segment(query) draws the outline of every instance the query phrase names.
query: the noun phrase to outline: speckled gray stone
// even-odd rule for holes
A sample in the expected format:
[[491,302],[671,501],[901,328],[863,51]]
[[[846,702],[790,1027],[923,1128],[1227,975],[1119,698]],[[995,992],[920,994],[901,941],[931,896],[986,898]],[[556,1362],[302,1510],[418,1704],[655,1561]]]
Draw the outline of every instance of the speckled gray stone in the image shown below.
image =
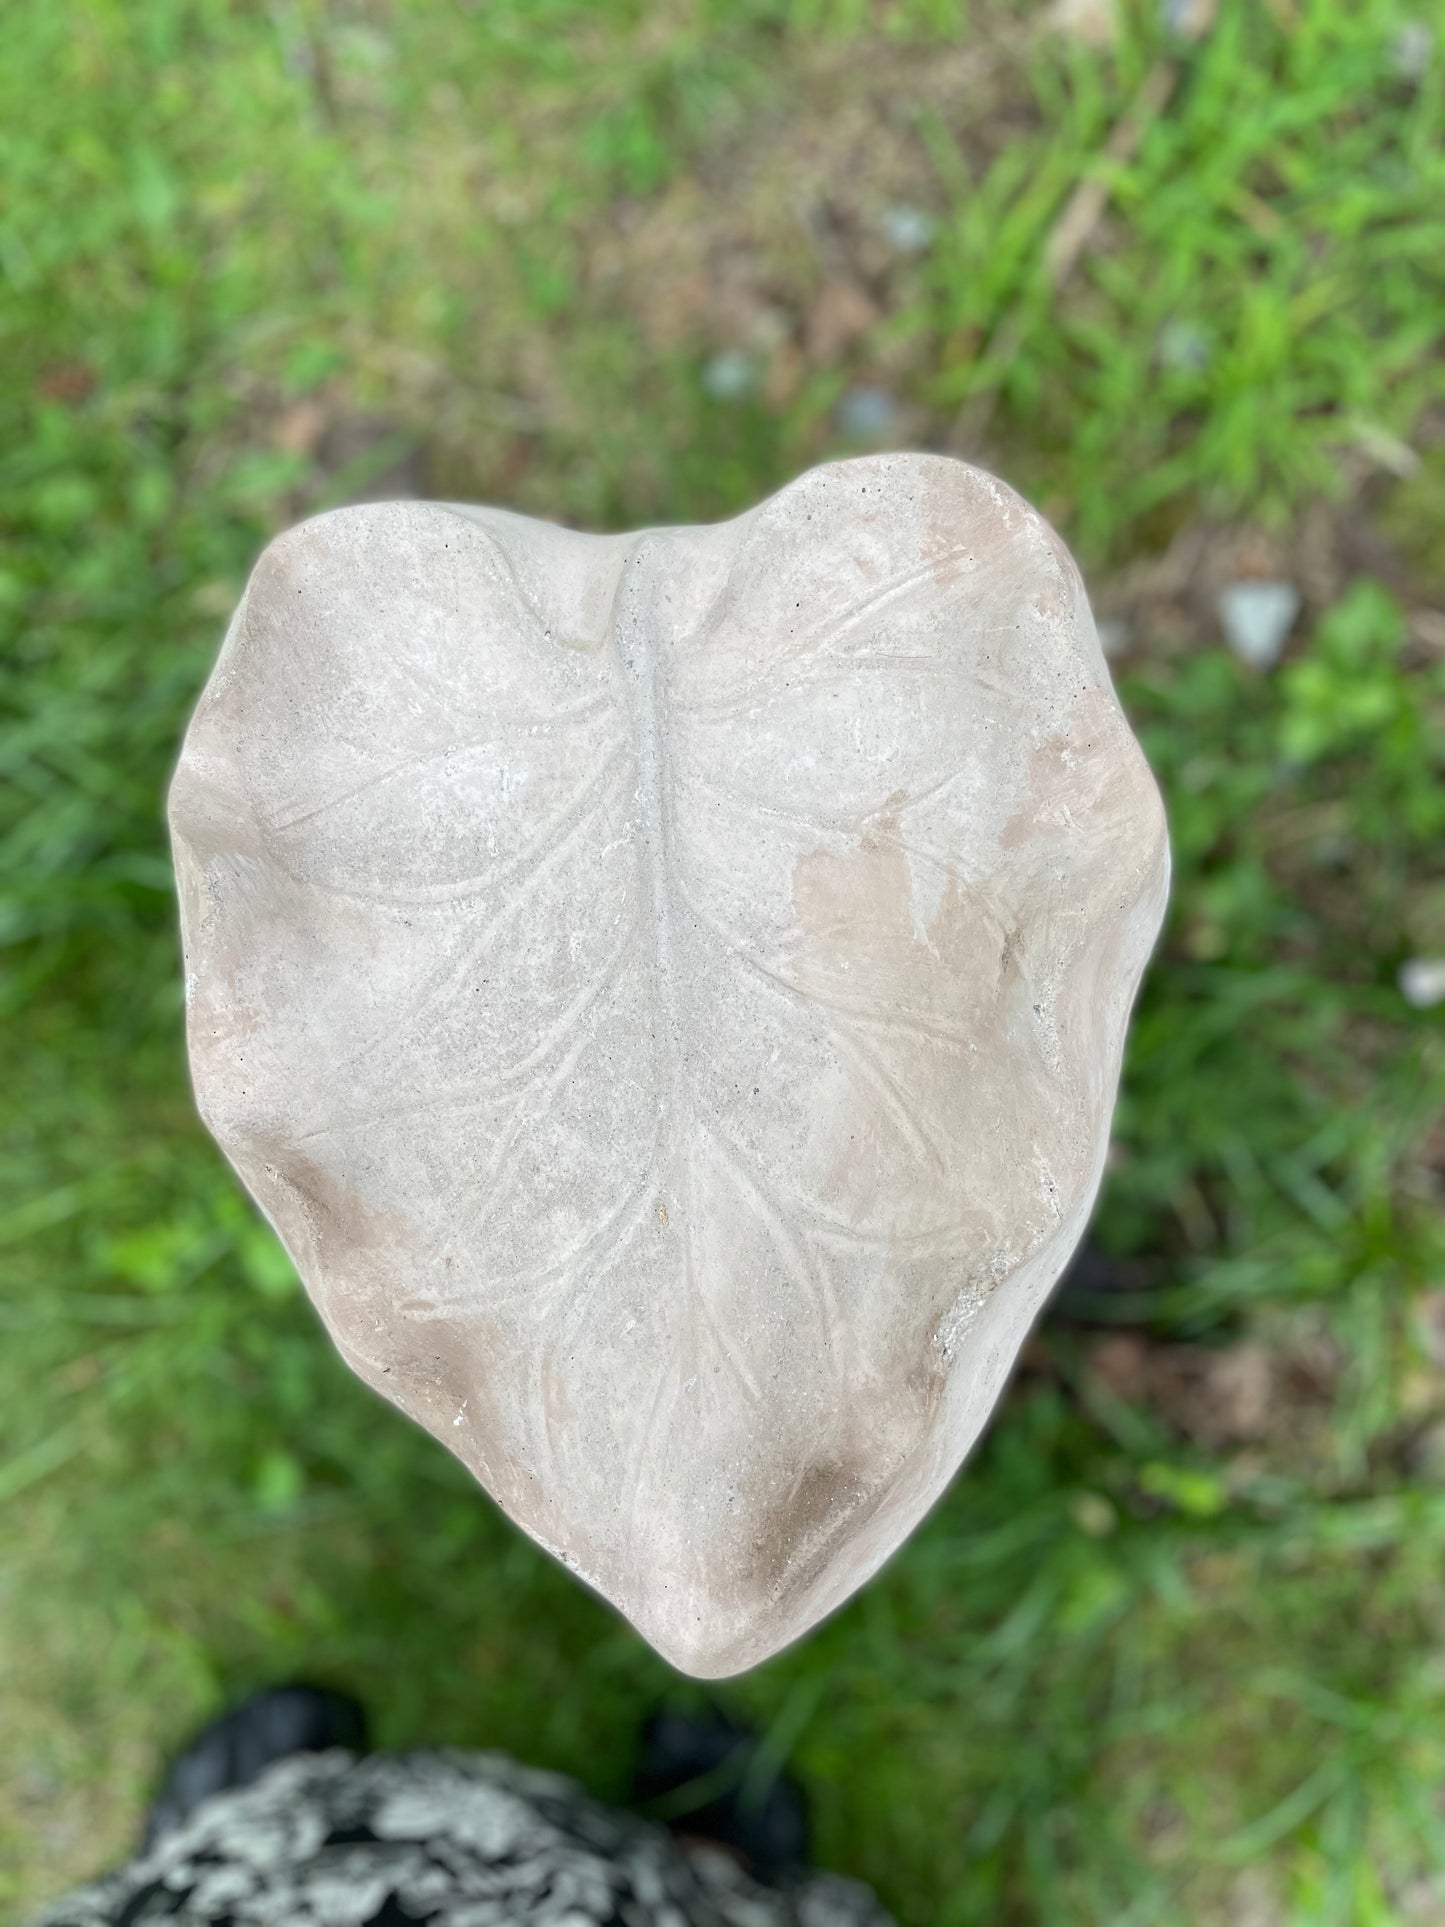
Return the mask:
[[1115,699],[1076,567],[1041,518],[994,478],[944,458],[893,454],[820,467],[732,523],[598,539],[486,509],[394,502],[326,514],[277,539],[260,559],[188,732],[169,804],[183,908],[190,1055],[201,1114],[290,1251],[332,1337],[356,1371],[454,1450],[512,1518],[609,1599],[680,1669],[720,1676],[758,1663],[840,1603],[888,1557],[939,1495],[981,1430],[1029,1328],[1082,1231],[1100,1179],[1128,1011],[1166,901],[1168,855],[1160,797]]

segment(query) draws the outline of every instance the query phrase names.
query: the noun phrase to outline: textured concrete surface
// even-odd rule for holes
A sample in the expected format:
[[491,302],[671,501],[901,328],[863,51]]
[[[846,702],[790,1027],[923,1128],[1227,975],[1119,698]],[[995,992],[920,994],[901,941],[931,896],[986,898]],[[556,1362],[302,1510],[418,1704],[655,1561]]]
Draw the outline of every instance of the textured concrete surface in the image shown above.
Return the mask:
[[261,557],[188,733],[170,801],[186,952],[190,1053],[201,1114],[288,1246],[334,1340],[357,1371],[456,1452],[512,1518],[612,1601],[681,1669],[716,1676],[751,1666],[806,1630],[876,1570],[935,1500],[980,1432],[1025,1335],[1084,1227],[1101,1174],[1128,1010],[1163,913],[1169,857],[1160,797],[1114,696],[1076,567],[1042,520],[993,477],[936,456],[890,455],[820,467],[732,523],[599,539],[484,509],[401,502],[340,510],[283,535]]

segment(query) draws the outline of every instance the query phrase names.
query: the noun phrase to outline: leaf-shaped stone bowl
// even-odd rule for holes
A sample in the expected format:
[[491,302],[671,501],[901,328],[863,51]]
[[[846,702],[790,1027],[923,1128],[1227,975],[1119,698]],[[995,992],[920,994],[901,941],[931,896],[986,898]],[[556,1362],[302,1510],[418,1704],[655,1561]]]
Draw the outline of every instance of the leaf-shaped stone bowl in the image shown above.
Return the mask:
[[487,509],[404,502],[323,514],[275,541],[260,559],[188,732],[170,798],[186,957],[189,1052],[201,1115],[284,1241],[335,1342],[356,1371],[455,1452],[514,1520],[608,1598],[678,1667],[702,1676],[746,1669],[804,1631],[874,1572],[933,1503],[980,1432],[1024,1337],[1081,1233],[1100,1179],[1128,1012],[1166,902],[1168,846],[1157,788],[1115,699],[1076,567],[1045,522],[993,477],[944,458],[897,454],[820,467],[731,523],[592,538]]

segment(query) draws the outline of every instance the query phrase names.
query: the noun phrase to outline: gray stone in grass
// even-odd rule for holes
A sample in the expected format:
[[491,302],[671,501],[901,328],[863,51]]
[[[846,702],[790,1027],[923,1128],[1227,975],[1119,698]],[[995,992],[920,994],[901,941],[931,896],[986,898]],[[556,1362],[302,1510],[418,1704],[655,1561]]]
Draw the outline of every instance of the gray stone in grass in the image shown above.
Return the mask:
[[326,514],[275,540],[258,563],[187,734],[170,800],[186,959],[189,1050],[200,1112],[283,1240],[335,1343],[357,1372],[456,1453],[516,1523],[607,1597],[677,1666],[702,1676],[739,1672],[800,1635],[877,1570],[935,1501],[982,1430],[1027,1332],[1080,1237],[1101,1178],[1127,1015],[1164,909],[1169,858],[1160,796],[1114,696],[1077,569],[1046,523],[992,476],[939,457],[899,454],[819,467],[736,521],[596,538],[487,508],[395,502]]
[[1186,41],[1199,40],[1205,37],[1214,26],[1218,10],[1218,0],[1160,0],[1159,10],[1161,23],[1166,32]]
[[1252,668],[1262,671],[1273,668],[1280,658],[1300,608],[1301,597],[1297,588],[1288,581],[1247,580],[1231,584],[1220,592],[1215,605],[1228,646],[1238,658]]
[[758,371],[754,357],[744,350],[735,348],[721,351],[707,363],[703,371],[702,386],[711,399],[722,401],[741,401],[756,388]]
[[1176,317],[1164,324],[1159,333],[1156,352],[1161,363],[1168,368],[1188,372],[1201,372],[1211,360],[1211,346],[1208,334],[1199,324],[1186,317]]
[[1433,63],[1436,49],[1436,36],[1434,28],[1424,18],[1414,18],[1405,22],[1397,32],[1391,48],[1391,62],[1396,74],[1405,79],[1416,82],[1423,80],[1428,74]]
[[889,243],[899,254],[914,256],[926,253],[936,237],[938,223],[934,216],[922,208],[909,204],[894,204],[885,208],[880,219],[881,230]]
[[899,405],[886,391],[872,387],[861,387],[847,391],[838,403],[835,415],[836,424],[841,433],[856,442],[883,441],[896,430],[900,417]]
[[1417,1009],[1429,1009],[1445,1001],[1445,958],[1411,958],[1401,965],[1398,975],[1399,988],[1406,1001]]

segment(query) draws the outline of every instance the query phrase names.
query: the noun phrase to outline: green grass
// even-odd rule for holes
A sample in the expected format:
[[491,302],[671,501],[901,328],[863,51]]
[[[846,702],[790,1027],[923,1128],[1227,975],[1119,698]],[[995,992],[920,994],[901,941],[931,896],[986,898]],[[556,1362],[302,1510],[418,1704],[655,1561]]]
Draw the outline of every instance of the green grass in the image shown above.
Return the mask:
[[[1026,9],[944,0],[504,0],[483,6],[240,0],[14,0],[0,29],[0,932],[4,932],[0,1363],[0,1898],[28,1907],[123,1848],[163,1750],[228,1693],[297,1670],[359,1689],[388,1741],[496,1743],[618,1793],[640,1709],[683,1688],[617,1620],[503,1523],[439,1449],[362,1391],[332,1356],[288,1266],[195,1123],[183,1074],[174,912],[160,801],[180,731],[249,563],[270,529],[367,482],[365,455],[336,470],[294,430],[309,405],[389,425],[372,467],[419,447],[435,489],[606,527],[727,514],[844,445],[833,410],[849,383],[883,381],[909,410],[910,438],[942,446],[973,395],[996,391],[990,458],[1050,509],[1101,582],[1191,525],[1249,524],[1286,550],[1319,503],[1379,530],[1380,563],[1345,575],[1283,670],[1258,678],[1214,644],[1145,635],[1120,689],[1167,793],[1179,881],[1134,1030],[1098,1236],[1142,1281],[1138,1311],[1175,1339],[1322,1349],[1334,1363],[1314,1416],[1248,1450],[1191,1444],[1160,1410],[1109,1396],[1080,1337],[1055,1330],[944,1504],[888,1570],[813,1638],[726,1691],[813,1788],[826,1860],[871,1879],[906,1923],[1268,1921],[1384,1927],[1445,1911],[1445,1673],[1439,1664],[1445,1489],[1419,1441],[1445,1416],[1445,1382],[1422,1340],[1424,1294],[1445,1284],[1442,1024],[1395,988],[1406,956],[1445,953],[1445,669],[1407,630],[1414,602],[1445,594],[1445,18],[1392,0],[1229,0],[1131,161],[1101,162],[1102,144],[1163,56],[1142,6],[1113,55],[1030,40]],[[670,254],[634,240],[708,224],[753,248],[772,310],[805,312],[833,257],[803,241],[790,185],[863,101],[878,137],[830,158],[843,233],[870,219],[870,165],[938,217],[930,253],[871,270],[878,323],[839,360],[799,361],[760,325],[755,388],[724,402],[703,378],[729,327],[721,297],[678,310]],[[1104,168],[1113,194],[1076,272],[1053,285],[1047,239],[1074,185]],[[1433,67],[1403,75],[1398,36],[1422,14],[1438,29]],[[967,45],[988,53],[974,107],[948,65]]]

